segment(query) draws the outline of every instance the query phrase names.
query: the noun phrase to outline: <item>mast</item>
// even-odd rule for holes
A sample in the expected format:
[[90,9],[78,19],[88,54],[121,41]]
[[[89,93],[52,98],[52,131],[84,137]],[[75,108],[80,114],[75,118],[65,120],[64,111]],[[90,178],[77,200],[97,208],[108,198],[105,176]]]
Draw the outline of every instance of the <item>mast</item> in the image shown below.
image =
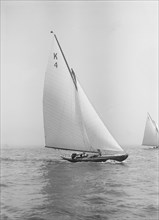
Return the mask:
[[60,50],[65,62],[68,69],[71,77],[75,86],[76,90],[77,90],[76,76],[72,68],[71,70],[70,68],[67,61],[62,49],[56,35],[52,32],[54,31],[49,32],[52,33],[53,33],[56,41],[58,45]]

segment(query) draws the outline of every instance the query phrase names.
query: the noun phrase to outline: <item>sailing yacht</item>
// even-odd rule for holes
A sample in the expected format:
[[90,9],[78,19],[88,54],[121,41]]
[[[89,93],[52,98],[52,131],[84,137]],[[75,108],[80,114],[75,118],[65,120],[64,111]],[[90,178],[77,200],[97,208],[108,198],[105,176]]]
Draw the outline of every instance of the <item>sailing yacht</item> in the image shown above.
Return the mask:
[[153,146],[153,148],[159,148],[159,132],[158,127],[156,123],[151,117],[149,113],[147,113],[147,118],[145,128],[143,140],[142,145],[151,146]]
[[[45,131],[45,147],[61,150],[67,150],[75,152],[87,152],[88,156],[80,157],[62,157],[62,159],[72,162],[98,162],[110,160],[122,161],[125,160],[128,156],[110,133],[98,115],[88,99],[79,82],[73,69],[69,66],[65,56],[56,35],[51,31],[53,38],[53,43],[45,75],[43,99],[44,133]],[[103,154],[98,156],[99,151]],[[115,153],[111,154],[108,154],[110,151]],[[89,155],[94,154],[94,157]]]

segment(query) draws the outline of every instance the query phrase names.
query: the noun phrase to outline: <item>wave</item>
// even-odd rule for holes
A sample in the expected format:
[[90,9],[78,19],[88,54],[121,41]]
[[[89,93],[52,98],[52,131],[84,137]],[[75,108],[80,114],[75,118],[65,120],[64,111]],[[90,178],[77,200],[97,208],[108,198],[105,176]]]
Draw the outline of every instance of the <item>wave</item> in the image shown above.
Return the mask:
[[7,157],[5,158],[1,158],[1,161],[8,161],[12,162],[17,161],[28,162],[26,161],[31,162],[29,161],[36,162],[37,161],[38,163],[38,161],[42,162],[40,161],[45,162],[52,162],[59,161],[59,159],[57,158],[50,159],[44,158],[11,158]]
[[0,183],[0,187],[8,187],[8,185]]
[[1,216],[0,216],[2,220],[15,220],[15,218],[8,216],[10,215],[5,214],[1,214]]
[[112,164],[119,165],[124,165],[128,162],[125,161],[119,162],[120,161],[108,160],[105,162],[101,162],[104,163]]
[[159,211],[158,208],[157,204],[156,206],[151,204],[151,205],[146,206],[147,213],[148,212],[152,212]]
[[46,219],[38,216],[35,216],[27,218],[27,220],[46,220]]

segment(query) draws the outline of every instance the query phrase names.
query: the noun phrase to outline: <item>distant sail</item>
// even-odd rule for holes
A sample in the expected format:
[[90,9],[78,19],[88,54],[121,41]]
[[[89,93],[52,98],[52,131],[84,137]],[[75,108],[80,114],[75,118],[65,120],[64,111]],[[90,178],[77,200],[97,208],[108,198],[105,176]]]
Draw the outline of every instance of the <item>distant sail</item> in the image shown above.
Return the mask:
[[149,113],[147,116],[147,118],[145,128],[144,134],[143,141],[142,145],[153,146],[159,146],[159,132],[158,127],[155,121],[153,121]]
[[44,122],[45,140],[46,146],[55,148],[60,149],[78,151],[97,152],[97,148],[105,151],[109,150],[116,151],[123,151],[123,150],[109,132],[99,117],[91,104],[85,94],[79,83],[73,70],[69,68],[69,67],[65,58],[62,50],[55,35],[52,49],[50,55],[45,77],[44,89],[43,104]]

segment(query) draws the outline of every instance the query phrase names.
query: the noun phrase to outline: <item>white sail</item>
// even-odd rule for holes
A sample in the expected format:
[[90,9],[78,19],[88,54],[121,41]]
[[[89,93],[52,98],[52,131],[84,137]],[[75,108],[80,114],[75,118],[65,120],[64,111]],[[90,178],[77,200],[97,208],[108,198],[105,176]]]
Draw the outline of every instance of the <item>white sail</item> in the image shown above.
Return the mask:
[[116,141],[112,136],[104,124],[101,120],[85,94],[79,83],[77,84],[82,111],[82,114],[84,122],[88,137],[90,141],[93,148],[99,148],[103,150],[124,151],[122,149]]
[[57,148],[73,149],[86,150],[90,151],[90,146],[86,141],[83,130],[81,120],[77,103],[76,93],[76,89],[73,82],[68,69],[55,39],[53,43],[53,48],[51,52],[49,60],[45,77],[44,89],[43,106],[44,120],[44,124],[45,138],[46,146],[51,146]]
[[50,55],[48,64],[45,76],[44,91],[43,102],[44,124],[45,138],[46,146],[55,148],[60,149],[67,149],[72,150],[96,152],[97,149],[108,150],[122,151],[122,149],[109,132],[93,108],[82,89],[73,71],[69,67],[59,44],[57,39],[55,35],[54,36],[55,38],[53,43],[53,47]]
[[153,146],[159,146],[159,133],[157,123],[156,125],[155,120],[154,122],[148,113],[145,127],[143,142],[142,145]]

